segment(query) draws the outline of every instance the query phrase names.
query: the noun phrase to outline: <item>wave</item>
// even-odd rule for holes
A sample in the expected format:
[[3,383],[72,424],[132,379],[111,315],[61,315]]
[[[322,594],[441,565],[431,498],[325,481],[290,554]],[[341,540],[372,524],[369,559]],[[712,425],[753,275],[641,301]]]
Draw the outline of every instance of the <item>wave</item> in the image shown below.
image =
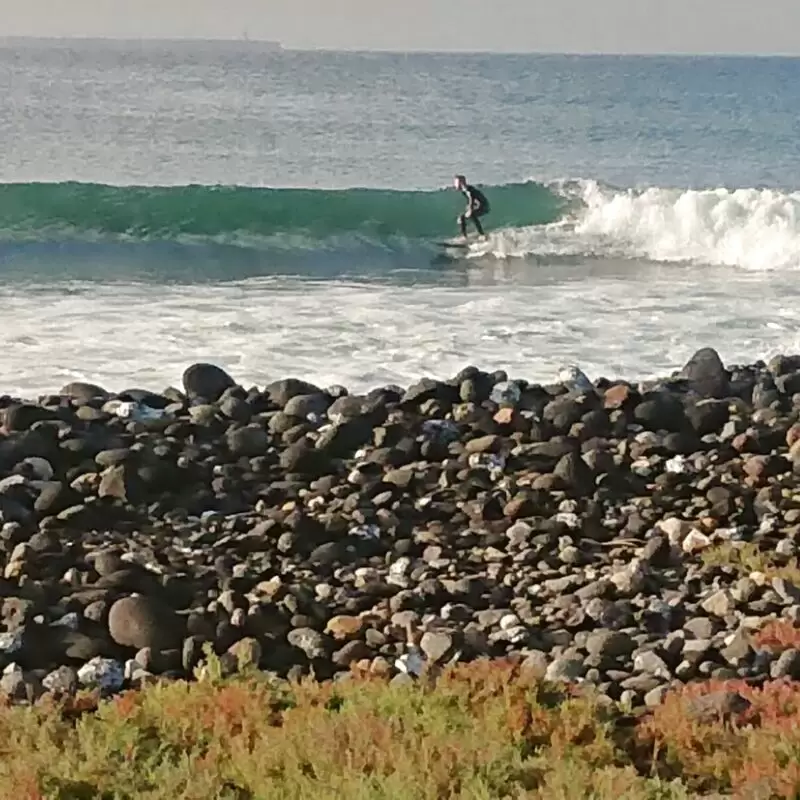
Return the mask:
[[673,188],[620,189],[591,180],[563,181],[552,189],[569,200],[576,213],[541,228],[525,228],[500,232],[483,251],[499,257],[521,257],[586,256],[621,259],[642,259],[658,263],[690,263],[758,270],[800,268],[800,192],[783,192],[778,190],[750,188],[735,189],[721,188],[692,190]]
[[[280,252],[283,256],[274,263],[341,264],[359,254],[378,265],[415,252],[432,240],[453,235],[462,200],[453,190],[409,191],[358,188],[338,190],[262,188],[193,185],[172,187],[116,186],[72,182],[0,184],[0,261],[6,269],[13,258],[3,256],[11,248],[26,246],[22,267],[27,268],[31,258],[51,260],[54,246],[66,255],[65,243],[72,246],[75,259],[87,257],[87,248],[130,247],[147,259],[156,245],[160,259],[171,264],[197,257],[197,247],[182,256],[188,245],[201,245],[210,260],[229,261],[229,254],[219,253],[219,246],[233,246],[242,253]],[[758,270],[800,267],[800,193],[756,188],[727,189],[617,188],[587,178],[546,184],[532,181],[484,187],[493,209],[486,226],[491,230],[489,241],[472,249],[471,257],[522,258],[535,262],[582,258],[704,264]],[[261,261],[242,266],[249,272],[265,269]],[[124,273],[128,257],[113,250]]]
[[[382,242],[394,238],[419,239],[454,235],[456,218],[464,203],[453,190],[407,191],[358,188],[339,190],[265,188],[197,185],[160,187],[124,186],[70,182],[0,184],[0,239],[39,239],[43,237],[82,238],[122,238],[138,241],[225,240],[249,242],[277,237],[289,242],[317,242],[350,235]],[[540,183],[528,182],[484,188],[491,201],[493,225],[507,228],[552,223],[565,211],[565,198]]]

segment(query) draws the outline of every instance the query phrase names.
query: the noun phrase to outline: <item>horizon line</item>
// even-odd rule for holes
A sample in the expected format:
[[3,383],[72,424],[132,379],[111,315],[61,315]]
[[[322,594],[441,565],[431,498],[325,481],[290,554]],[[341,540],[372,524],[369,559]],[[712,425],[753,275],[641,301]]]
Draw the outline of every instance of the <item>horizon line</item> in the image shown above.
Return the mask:
[[429,55],[508,55],[601,57],[672,58],[771,58],[800,59],[800,52],[717,51],[713,50],[690,51],[686,50],[641,51],[587,50],[555,50],[533,48],[529,50],[503,50],[460,48],[434,49],[420,48],[300,46],[286,45],[279,40],[263,38],[186,36],[182,37],[164,36],[91,36],[77,35],[47,36],[14,34],[16,35],[0,35],[0,42],[91,42],[200,44],[236,44],[250,46],[269,45],[282,52],[316,52],[346,54]]

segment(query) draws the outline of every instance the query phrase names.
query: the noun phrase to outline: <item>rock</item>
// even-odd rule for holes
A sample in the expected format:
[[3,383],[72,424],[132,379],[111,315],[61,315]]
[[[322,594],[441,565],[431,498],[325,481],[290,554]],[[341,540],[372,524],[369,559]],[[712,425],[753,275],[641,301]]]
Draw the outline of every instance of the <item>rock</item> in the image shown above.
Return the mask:
[[468,441],[465,446],[465,451],[470,454],[479,453],[498,453],[502,445],[502,437],[495,435],[489,435],[473,439]]
[[586,642],[586,650],[590,655],[605,658],[616,659],[622,657],[628,657],[635,650],[636,644],[627,633],[604,630],[600,630],[591,633]]
[[679,432],[685,429],[688,423],[683,405],[680,399],[669,393],[663,391],[648,394],[643,401],[635,408],[634,417],[637,422],[650,431],[664,431]]
[[583,676],[585,669],[582,659],[575,656],[558,656],[549,664],[545,673],[545,680],[549,682],[573,682]]
[[221,397],[217,405],[220,413],[226,418],[244,425],[248,424],[252,418],[253,414],[253,409],[245,400],[231,393],[237,390],[234,388],[225,391]]
[[295,417],[304,419],[311,415],[323,415],[327,413],[332,403],[332,399],[329,395],[322,393],[313,393],[315,394],[295,395],[287,400],[283,408],[283,413]]
[[791,462],[785,458],[780,456],[770,456],[758,455],[747,459],[744,463],[743,468],[745,473],[750,477],[758,481],[774,477],[783,473],[791,471],[792,467]]
[[115,660],[96,657],[79,669],[77,675],[80,686],[89,689],[98,689],[104,694],[111,694],[120,690],[124,683],[125,678],[124,665]]
[[736,632],[726,646],[720,652],[725,661],[734,666],[746,663],[753,653],[753,649],[750,638],[744,631],[741,630]]
[[637,654],[634,659],[633,665],[634,671],[650,674],[669,681],[672,677],[669,668],[664,660],[658,654],[653,651],[648,651]]
[[520,673],[526,673],[535,679],[540,680],[544,679],[547,672],[548,662],[546,654],[540,651],[533,651],[527,655],[520,665]]
[[686,703],[686,713],[695,720],[703,722],[711,722],[727,720],[743,713],[749,709],[751,704],[748,700],[736,692],[720,690],[692,698]]
[[347,643],[332,655],[332,662],[337,666],[343,668],[348,668],[351,664],[370,659],[375,654],[363,641],[355,640]]
[[558,461],[553,474],[561,479],[564,483],[578,494],[583,495],[591,495],[594,489],[594,475],[592,471],[578,453],[574,452],[565,455]]
[[183,627],[181,619],[167,606],[152,598],[140,595],[133,595],[117,600],[109,609],[108,626],[110,635],[117,644],[135,649],[150,648],[154,650],[166,650],[179,647],[183,637]]
[[289,644],[303,651],[309,660],[325,658],[332,648],[327,637],[310,628],[299,628],[291,631],[288,635],[288,640]]
[[250,668],[257,668],[262,660],[262,648],[259,642],[253,637],[247,637],[236,642],[228,649],[228,653],[235,657],[238,671],[243,671]]
[[264,390],[274,404],[284,410],[291,399],[298,396],[317,396],[322,395],[321,390],[316,386],[307,382],[292,378],[277,381],[268,385]]
[[47,481],[42,487],[38,496],[34,503],[34,510],[40,514],[47,515],[55,515],[76,504],[79,500],[79,495],[60,481]]
[[634,407],[638,404],[640,397],[639,393],[630,385],[624,383],[620,383],[611,386],[606,389],[603,396],[603,404],[605,409],[625,409]]
[[559,431],[565,433],[576,423],[580,421],[581,417],[589,410],[582,395],[568,394],[554,399],[543,409],[543,419],[551,423]]
[[773,663],[770,669],[770,674],[773,679],[788,678],[792,680],[800,680],[800,650],[791,648],[784,651],[780,655]]
[[79,678],[77,670],[70,666],[61,666],[47,674],[42,680],[43,687],[48,691],[55,694],[69,696],[73,695],[77,692],[79,684]]
[[360,635],[365,626],[365,622],[363,618],[355,616],[342,615],[338,615],[331,618],[328,622],[325,630],[337,641],[347,640]]
[[372,424],[366,419],[359,418],[346,421],[332,426],[318,438],[315,446],[317,450],[325,452],[330,458],[344,458],[351,457],[355,451],[366,444],[372,438]]
[[668,686],[659,686],[646,692],[644,696],[644,705],[648,708],[656,708],[662,704],[669,690]]
[[109,498],[127,502],[131,500],[135,490],[135,482],[132,478],[131,471],[124,465],[109,467],[102,472],[98,492],[98,496],[102,498]]
[[0,694],[12,701],[16,701],[23,700],[28,698],[28,688],[23,670],[17,664],[10,664],[3,672],[0,678]]
[[420,643],[420,648],[430,662],[434,663],[443,661],[453,647],[453,639],[450,633],[443,631],[428,631],[423,634]]
[[220,368],[214,365],[205,363],[196,363],[187,368],[184,372],[182,378],[184,390],[189,399],[202,398],[207,401],[216,402],[227,389],[235,385],[233,378]]
[[53,413],[46,409],[36,405],[28,403],[16,403],[6,407],[3,413],[3,423],[6,430],[10,432],[28,431],[35,423],[54,419]]
[[717,352],[712,348],[702,348],[695,353],[686,364],[681,372],[681,376],[687,380],[692,391],[701,397],[722,399],[729,395],[729,380],[727,372]]
[[62,387],[58,393],[59,395],[70,398],[81,405],[86,404],[93,400],[106,400],[109,396],[108,392],[101,387],[94,384],[81,382],[72,382]]
[[712,616],[723,618],[728,616],[735,610],[736,602],[730,591],[726,590],[720,590],[707,597],[701,604],[702,609]]
[[255,423],[244,427],[229,430],[226,437],[229,450],[235,456],[253,457],[263,455],[269,447],[270,443],[269,437],[266,431]]
[[33,601],[17,597],[9,597],[2,601],[2,606],[0,612],[4,625],[9,632],[24,630],[27,624],[33,617],[36,612],[36,605]]
[[686,411],[687,418],[698,436],[704,436],[714,433],[720,433],[729,420],[730,412],[728,402],[723,400],[706,399],[689,406]]

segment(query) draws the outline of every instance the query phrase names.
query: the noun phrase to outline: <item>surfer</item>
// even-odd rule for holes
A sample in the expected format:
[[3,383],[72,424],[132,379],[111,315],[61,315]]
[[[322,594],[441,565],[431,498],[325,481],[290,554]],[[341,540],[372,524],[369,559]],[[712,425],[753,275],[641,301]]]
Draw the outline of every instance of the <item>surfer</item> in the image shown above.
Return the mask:
[[467,197],[467,207],[464,213],[457,218],[463,238],[467,239],[467,232],[466,227],[468,219],[472,221],[478,233],[482,238],[486,237],[479,218],[489,213],[490,207],[487,199],[481,191],[467,183],[465,176],[457,174],[454,178],[454,186]]

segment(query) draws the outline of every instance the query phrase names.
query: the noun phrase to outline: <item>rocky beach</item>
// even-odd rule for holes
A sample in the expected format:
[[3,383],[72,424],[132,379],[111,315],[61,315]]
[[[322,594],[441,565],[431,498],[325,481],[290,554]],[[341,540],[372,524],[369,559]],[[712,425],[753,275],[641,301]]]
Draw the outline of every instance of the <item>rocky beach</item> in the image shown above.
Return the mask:
[[458,662],[508,658],[549,682],[587,685],[609,700],[633,708],[655,707],[670,689],[709,679],[742,679],[755,686],[776,678],[800,678],[800,652],[790,635],[800,623],[800,571],[796,557],[800,528],[800,356],[781,356],[764,363],[725,367],[714,350],[702,349],[679,371],[658,381],[588,380],[577,368],[568,369],[550,386],[469,367],[449,380],[424,379],[409,387],[385,386],[360,396],[290,378],[262,387],[243,387],[216,365],[188,366],[180,389],[110,391],[78,382],[35,401],[4,397],[0,465],[0,551],[2,555],[1,691],[14,704],[96,688],[107,694],[159,680],[195,677],[213,649],[224,673],[251,665],[281,677],[341,678],[357,670],[401,682]]

